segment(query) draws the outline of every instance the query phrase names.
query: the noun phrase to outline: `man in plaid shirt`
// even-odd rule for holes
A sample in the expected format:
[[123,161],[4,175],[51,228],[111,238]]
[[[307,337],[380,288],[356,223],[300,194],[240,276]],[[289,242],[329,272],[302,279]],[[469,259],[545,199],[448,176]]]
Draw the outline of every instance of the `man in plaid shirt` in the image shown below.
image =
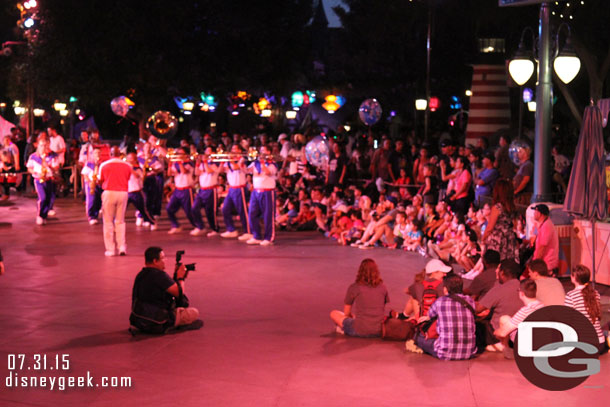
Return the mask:
[[[438,338],[427,339],[422,333],[418,333],[415,339],[416,344],[425,352],[442,360],[458,360],[469,359],[475,356],[477,350],[476,345],[474,311],[474,301],[469,297],[462,294],[463,284],[461,277],[450,273],[443,279],[445,296],[439,298],[432,304],[427,317],[420,318],[420,322],[430,318],[437,317],[437,326]],[[458,299],[466,302],[470,307],[462,303]]]

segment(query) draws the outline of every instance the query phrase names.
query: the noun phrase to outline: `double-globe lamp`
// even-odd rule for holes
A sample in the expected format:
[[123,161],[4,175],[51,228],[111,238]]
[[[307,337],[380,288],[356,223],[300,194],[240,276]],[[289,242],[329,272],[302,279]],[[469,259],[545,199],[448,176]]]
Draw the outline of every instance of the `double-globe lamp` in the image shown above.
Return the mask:
[[[559,28],[556,38],[556,49],[557,54],[554,60],[553,66],[557,75],[563,82],[567,84],[573,80],[579,72],[581,65],[580,59],[578,58],[574,49],[568,36],[563,49],[559,50],[559,33],[562,27],[566,27],[570,35],[569,25],[563,24]],[[524,34],[529,30],[533,33],[527,26],[522,35],[518,49],[514,57],[509,64],[509,72],[513,80],[520,86],[524,85],[531,77],[534,71],[533,52],[528,52],[525,47],[524,42]]]

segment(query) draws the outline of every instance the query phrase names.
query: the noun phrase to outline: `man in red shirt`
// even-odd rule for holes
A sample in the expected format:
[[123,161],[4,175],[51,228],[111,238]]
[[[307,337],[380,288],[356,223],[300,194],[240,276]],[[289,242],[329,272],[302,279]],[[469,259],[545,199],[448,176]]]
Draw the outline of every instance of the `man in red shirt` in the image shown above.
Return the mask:
[[557,275],[559,262],[559,242],[557,230],[549,217],[550,211],[547,205],[543,204],[539,204],[534,207],[534,219],[538,225],[538,230],[535,242],[535,250],[533,255],[533,259],[540,259],[544,261],[553,275]]
[[128,182],[132,172],[131,166],[120,158],[120,152],[117,146],[112,148],[110,153],[111,159],[104,162],[99,168],[99,174],[98,178],[102,183],[103,192],[102,197],[103,227],[105,250],[105,256],[115,256],[117,247],[121,256],[126,256],[125,229],[125,213],[128,201]]

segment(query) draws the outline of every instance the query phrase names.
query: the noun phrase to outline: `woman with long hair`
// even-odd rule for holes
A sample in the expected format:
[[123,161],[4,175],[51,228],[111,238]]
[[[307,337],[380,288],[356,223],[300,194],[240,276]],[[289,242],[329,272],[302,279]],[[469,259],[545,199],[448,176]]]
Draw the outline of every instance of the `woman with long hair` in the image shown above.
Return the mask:
[[345,298],[343,311],[334,310],[330,313],[330,317],[336,325],[337,332],[350,336],[363,337],[377,337],[381,335],[383,322],[385,313],[385,304],[389,302],[389,298],[387,289],[382,280],[377,265],[374,260],[367,258],[362,261],[359,267],[355,282],[349,286]]
[[571,273],[571,281],[576,287],[565,295],[565,305],[575,309],[583,314],[590,320],[594,327],[598,337],[600,354],[604,353],[608,350],[601,326],[601,315],[600,294],[591,286],[591,271],[585,266],[581,264],[575,266]]
[[487,226],[482,238],[486,250],[492,249],[500,253],[501,260],[512,259],[519,262],[519,246],[514,230],[513,221],[516,217],[517,213],[514,201],[514,196],[512,183],[506,179],[501,179],[496,182],[493,190],[492,197],[493,203]]

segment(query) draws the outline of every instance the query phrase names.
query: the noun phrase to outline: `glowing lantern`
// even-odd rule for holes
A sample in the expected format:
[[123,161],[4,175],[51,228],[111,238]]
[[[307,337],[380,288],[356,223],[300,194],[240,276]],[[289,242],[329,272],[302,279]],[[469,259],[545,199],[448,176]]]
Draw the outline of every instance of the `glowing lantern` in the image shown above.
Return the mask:
[[304,103],[305,96],[304,95],[301,91],[297,91],[292,94],[291,98],[291,102],[292,106],[296,108],[301,107]]
[[266,98],[262,97],[263,98],[260,98],[257,104],[258,108],[262,111],[267,109],[270,105],[270,103]]
[[325,102],[322,106],[329,114],[332,114],[336,112],[341,106],[338,104],[336,95],[331,94],[327,96],[326,95]]

